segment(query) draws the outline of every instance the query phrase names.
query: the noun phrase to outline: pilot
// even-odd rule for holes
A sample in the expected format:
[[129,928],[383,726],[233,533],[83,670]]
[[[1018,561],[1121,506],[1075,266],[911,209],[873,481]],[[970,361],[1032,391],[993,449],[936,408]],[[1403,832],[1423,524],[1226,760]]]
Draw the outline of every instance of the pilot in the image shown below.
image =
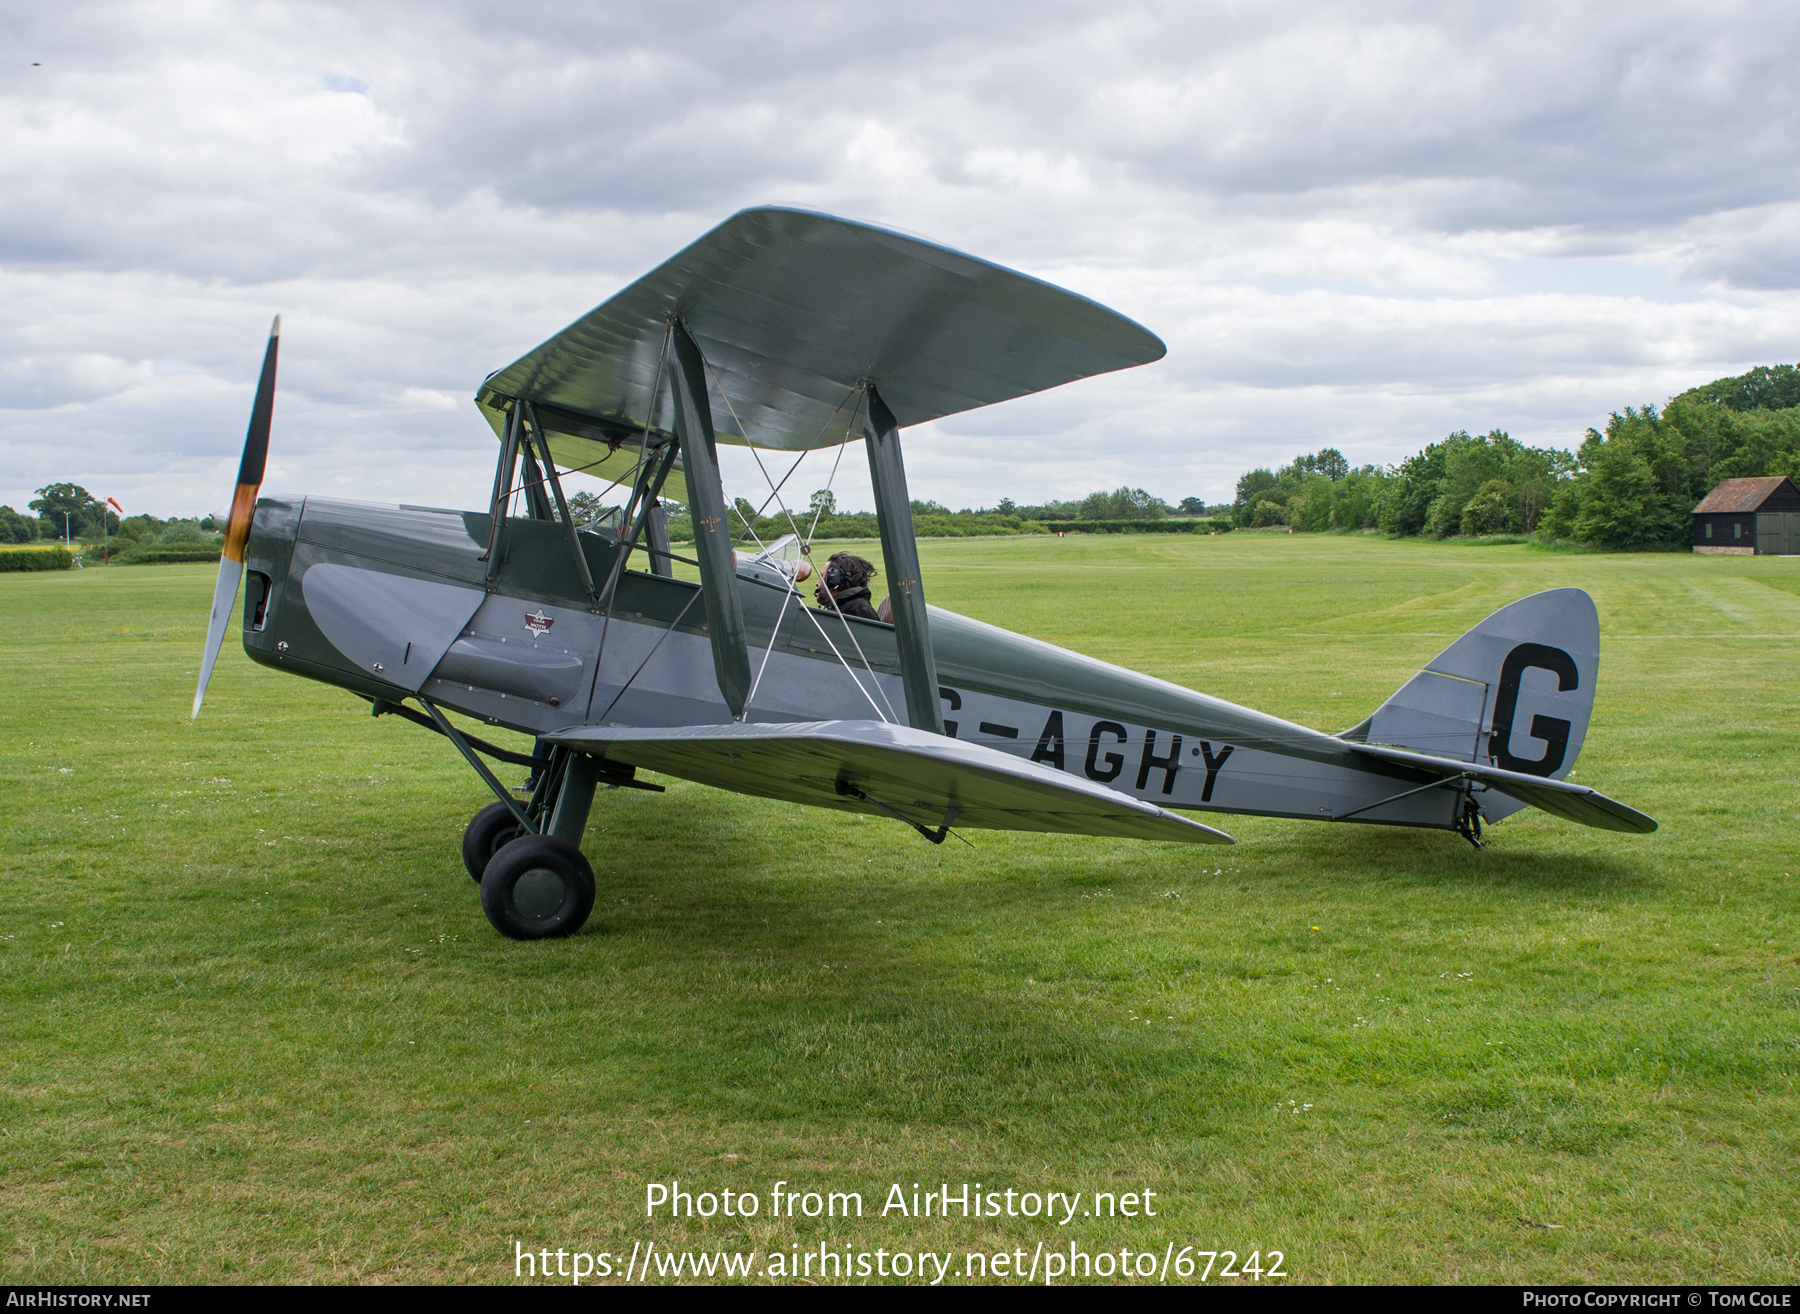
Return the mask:
[[868,584],[874,572],[873,563],[847,552],[840,552],[829,559],[814,593],[821,608],[869,620],[880,620],[877,610],[870,602],[871,592]]

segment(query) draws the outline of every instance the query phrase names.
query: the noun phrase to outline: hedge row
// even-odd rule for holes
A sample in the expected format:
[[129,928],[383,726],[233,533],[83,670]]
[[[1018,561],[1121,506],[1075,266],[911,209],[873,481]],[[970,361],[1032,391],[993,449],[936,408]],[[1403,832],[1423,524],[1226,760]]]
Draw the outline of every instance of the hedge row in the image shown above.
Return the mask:
[[63,546],[28,546],[0,548],[0,572],[25,571],[65,570],[72,568],[73,554]]
[[1153,520],[1058,520],[1041,522],[1053,533],[1117,534],[1122,533],[1183,533],[1203,534],[1231,532],[1233,522],[1225,518],[1195,519],[1171,519]]
[[148,545],[134,546],[112,556],[113,563],[131,565],[217,562],[222,554],[221,546],[212,544],[196,543],[192,544]]

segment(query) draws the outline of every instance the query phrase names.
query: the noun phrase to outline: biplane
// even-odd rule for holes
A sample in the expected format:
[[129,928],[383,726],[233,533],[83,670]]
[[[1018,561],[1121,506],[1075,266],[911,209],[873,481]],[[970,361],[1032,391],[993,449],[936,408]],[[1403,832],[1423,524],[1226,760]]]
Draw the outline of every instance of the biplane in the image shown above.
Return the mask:
[[[242,581],[242,645],[254,662],[340,687],[448,739],[495,797],[465,828],[462,857],[494,927],[520,940],[572,934],[590,914],[596,885],[580,845],[599,788],[662,789],[641,770],[785,802],[891,818],[936,843],[960,829],[999,829],[1212,844],[1233,840],[1186,813],[1231,813],[1448,830],[1480,845],[1482,827],[1529,805],[1581,824],[1632,833],[1656,829],[1650,817],[1569,780],[1593,707],[1599,652],[1598,613],[1583,590],[1562,588],[1511,602],[1456,641],[1357,726],[1332,735],[928,605],[914,534],[900,434],[907,427],[1160,359],[1166,348],[1150,331],[1091,300],[1017,272],[890,230],[794,208],[754,208],[737,214],[481,384],[475,399],[499,442],[491,496],[480,510],[370,505],[309,496],[259,498],[273,407],[279,317],[270,334],[234,498],[193,709],[196,717]],[[808,452],[838,461],[859,441],[869,462],[888,596],[877,620],[809,603],[799,587],[812,571],[811,529],[781,490]],[[765,545],[723,494],[718,444],[748,447],[770,485],[765,505],[793,532]],[[577,523],[561,481],[575,471],[610,481],[624,502],[608,520]],[[451,720],[449,713],[532,736],[531,754],[500,748]],[[685,505],[695,533],[689,556],[667,537],[666,503]],[[532,770],[528,789],[503,785],[489,761]]]

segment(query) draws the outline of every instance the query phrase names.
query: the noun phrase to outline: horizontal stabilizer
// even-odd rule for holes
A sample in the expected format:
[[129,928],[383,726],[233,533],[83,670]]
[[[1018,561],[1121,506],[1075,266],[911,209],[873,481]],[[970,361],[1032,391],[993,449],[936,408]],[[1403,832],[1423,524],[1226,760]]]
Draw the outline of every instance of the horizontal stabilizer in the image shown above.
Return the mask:
[[1468,763],[1422,753],[1376,745],[1351,744],[1353,752],[1451,779],[1464,778],[1478,781],[1521,802],[1589,827],[1635,833],[1650,833],[1658,828],[1654,819],[1589,788],[1558,779],[1522,773],[1476,763]]
[[981,745],[882,722],[842,720],[824,722],[735,724],[663,728],[579,727],[546,735],[543,739],[630,765],[750,795],[868,814],[895,816],[928,831],[943,827],[1029,831],[1199,843],[1233,843],[1230,835],[1122,794]]

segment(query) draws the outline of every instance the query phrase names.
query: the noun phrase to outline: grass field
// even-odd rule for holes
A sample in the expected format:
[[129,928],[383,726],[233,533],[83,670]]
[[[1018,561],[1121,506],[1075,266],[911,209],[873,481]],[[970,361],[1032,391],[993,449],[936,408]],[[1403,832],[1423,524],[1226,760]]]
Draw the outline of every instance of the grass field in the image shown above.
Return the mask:
[[[491,932],[456,847],[483,793],[447,745],[340,692],[255,667],[229,642],[198,724],[186,718],[214,570],[206,565],[0,576],[0,712],[7,805],[0,815],[0,1270],[7,1282],[512,1281],[516,1250],[611,1248],[975,1250],[1281,1250],[1294,1281],[1795,1282],[1800,1193],[1800,954],[1794,766],[1800,746],[1800,560],[1556,554],[1343,536],[967,540],[922,545],[933,602],[1328,730],[1348,727],[1487,611],[1535,589],[1579,584],[1596,597],[1603,631],[1598,707],[1576,777],[1659,818],[1657,835],[1617,836],[1528,812],[1497,826],[1484,853],[1447,834],[1225,818],[1235,849],[987,834],[934,849],[893,823],[810,812],[672,782],[668,794],[603,793],[584,846],[602,883],[595,916],[573,940],[520,945]],[[880,1217],[890,1183],[1156,1193],[1155,1219]],[[686,1189],[861,1191],[863,1220],[644,1219],[645,1183],[674,1178]]]

